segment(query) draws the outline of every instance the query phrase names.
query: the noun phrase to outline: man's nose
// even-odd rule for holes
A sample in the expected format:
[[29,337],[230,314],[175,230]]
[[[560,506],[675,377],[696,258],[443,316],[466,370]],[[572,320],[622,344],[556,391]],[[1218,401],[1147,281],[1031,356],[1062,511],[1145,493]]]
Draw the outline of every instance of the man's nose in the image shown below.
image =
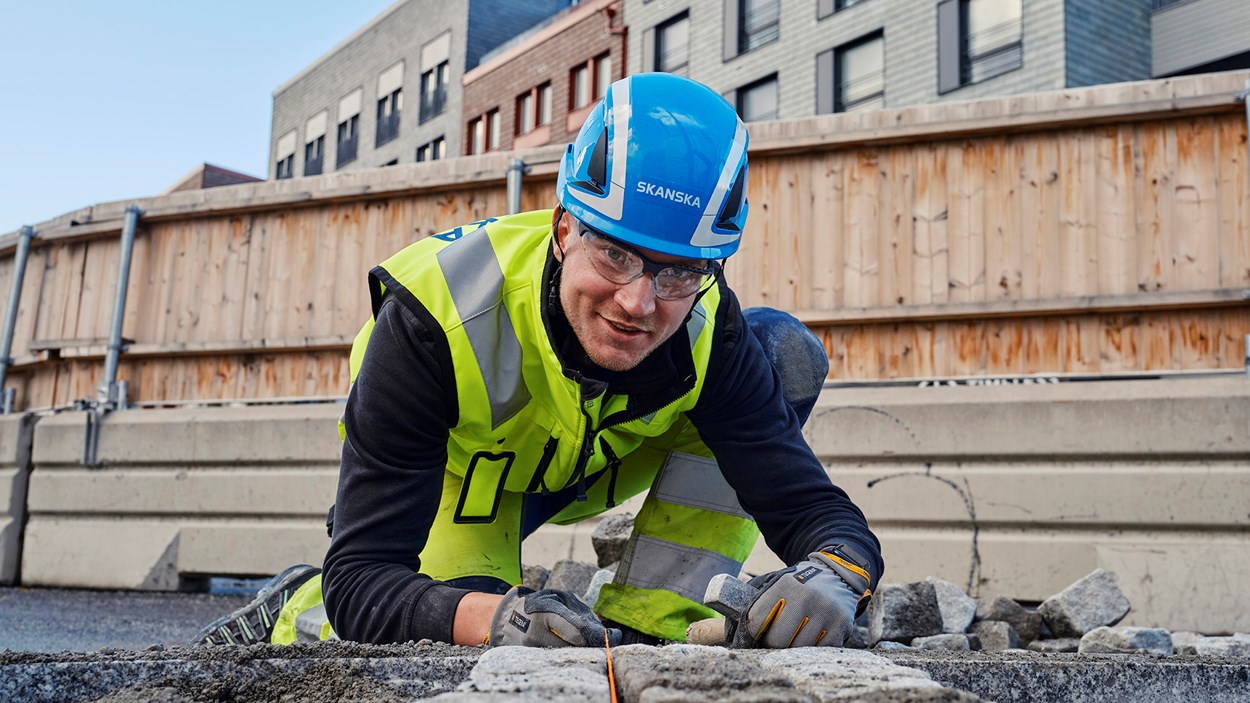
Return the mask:
[[648,316],[655,310],[656,300],[654,293],[652,275],[648,272],[627,284],[618,287],[615,296],[616,301],[626,313],[636,318]]

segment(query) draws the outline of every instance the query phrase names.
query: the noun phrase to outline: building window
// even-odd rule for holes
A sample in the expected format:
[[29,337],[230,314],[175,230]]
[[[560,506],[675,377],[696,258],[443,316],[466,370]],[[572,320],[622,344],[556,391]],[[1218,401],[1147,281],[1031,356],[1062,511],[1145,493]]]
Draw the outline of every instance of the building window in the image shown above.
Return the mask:
[[445,138],[441,136],[417,148],[416,153],[416,162],[436,161],[445,158]]
[[276,166],[276,179],[288,179],[293,177],[294,154],[290,154],[285,157],[278,160]]
[[589,69],[585,64],[572,69],[570,72],[570,110],[576,110],[590,103],[590,76]]
[[305,147],[303,176],[320,175],[323,171],[324,144],[325,139],[323,135],[310,142],[306,143]]
[[498,149],[500,141],[500,124],[499,109],[494,109],[477,118],[470,121],[468,130],[470,150],[469,155],[479,154]]
[[595,81],[594,92],[596,99],[601,99],[606,95],[606,91],[611,82],[611,78],[612,70],[610,53],[605,53],[593,59],[594,73]]
[[297,132],[293,129],[282,136],[275,145],[275,179],[287,179],[293,177],[294,163],[294,157],[297,147]]
[[402,108],[402,88],[398,88],[377,100],[377,125],[375,146],[380,146],[396,138],[399,134],[400,116]]
[[878,109],[884,107],[884,39],[881,33],[870,36],[835,49],[834,112],[843,112],[855,110]]
[[865,2],[865,0],[818,0],[818,7],[817,18],[821,19],[834,13]]
[[740,54],[777,40],[779,36],[779,0],[738,0],[737,53]]
[[354,115],[339,123],[337,129],[336,154],[336,169],[356,159],[357,154],[359,131],[359,115]]
[[535,116],[534,91],[528,91],[517,97],[516,102],[516,134],[525,134],[531,131],[535,128]]
[[538,104],[538,124],[541,125],[549,124],[552,119],[552,98],[553,92],[551,83],[547,82],[538,87],[538,93],[539,97]]
[[1023,65],[1022,36],[1022,0],[942,0],[938,6],[939,50],[939,92],[944,93],[966,85],[983,81],[1019,68]]
[[419,110],[419,123],[423,123],[432,118],[442,113],[446,105],[447,97],[447,88],[449,80],[449,62],[444,60],[435,67],[422,73],[420,86],[421,94],[421,100]]
[[689,30],[689,14],[684,12],[655,27],[655,34],[653,64],[655,70],[688,76]]
[[484,153],[485,147],[485,123],[482,117],[478,117],[469,121],[468,126],[468,142],[469,148],[468,153],[472,155]]
[[774,120],[778,118],[778,79],[776,73],[738,89],[736,96],[737,110],[742,119],[747,122],[765,120]]
[[500,144],[500,117],[498,109],[488,112],[485,117],[487,122],[487,141],[486,145],[487,151],[493,151],[498,149]]
[[515,134],[520,135],[527,134],[542,125],[548,124],[551,119],[551,85],[549,81],[518,96],[516,100],[516,127]]

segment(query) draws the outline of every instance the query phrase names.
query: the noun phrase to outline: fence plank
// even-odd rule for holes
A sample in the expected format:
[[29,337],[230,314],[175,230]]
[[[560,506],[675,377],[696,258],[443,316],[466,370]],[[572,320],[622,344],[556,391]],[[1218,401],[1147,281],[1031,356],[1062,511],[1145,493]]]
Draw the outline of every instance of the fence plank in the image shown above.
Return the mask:
[[1219,220],[1216,202],[1218,171],[1216,164],[1216,145],[1214,123],[1210,118],[1197,118],[1176,123],[1176,156],[1174,190],[1173,229],[1176,233],[1174,255],[1177,268],[1176,287],[1182,290],[1208,290],[1219,286]]

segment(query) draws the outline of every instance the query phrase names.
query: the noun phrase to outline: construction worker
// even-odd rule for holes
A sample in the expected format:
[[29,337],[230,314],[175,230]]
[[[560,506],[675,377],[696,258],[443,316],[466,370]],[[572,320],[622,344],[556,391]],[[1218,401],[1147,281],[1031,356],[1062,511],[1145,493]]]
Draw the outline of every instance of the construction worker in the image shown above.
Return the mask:
[[[473,223],[418,241],[371,270],[372,315],[351,350],[352,387],[340,427],[344,442],[331,542],[322,571],[303,565],[279,574],[250,605],[206,627],[203,642],[292,641],[333,637],[375,643],[430,639],[461,644],[579,645],[684,639],[688,624],[717,615],[702,602],[712,576],[738,572],[760,534],[789,567],[751,580],[757,594],[742,616],[727,623],[727,636],[736,647],[843,646],[884,569],[877,540],[846,493],[834,486],[800,433],[828,371],[828,357],[818,339],[791,316],[769,309],[741,310],[721,266],[738,248],[747,216],[747,130],[731,106],[711,89],[686,78],[659,73],[630,76],[611,85],[562,158],[554,210],[529,212]],[[614,581],[589,605],[575,593],[521,588],[520,542],[542,524],[582,521],[644,491],[648,492]]]

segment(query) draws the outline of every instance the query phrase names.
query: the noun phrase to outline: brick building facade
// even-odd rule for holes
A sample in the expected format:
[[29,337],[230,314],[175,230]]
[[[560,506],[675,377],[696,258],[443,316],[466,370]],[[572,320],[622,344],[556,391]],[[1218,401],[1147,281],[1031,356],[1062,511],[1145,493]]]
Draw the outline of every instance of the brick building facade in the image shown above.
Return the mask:
[[485,56],[479,66],[465,74],[462,82],[463,112],[460,154],[483,153],[487,151],[519,149],[572,141],[597,99],[602,96],[608,84],[624,76],[627,37],[620,0],[584,0],[554,17],[549,23],[525,33]]

